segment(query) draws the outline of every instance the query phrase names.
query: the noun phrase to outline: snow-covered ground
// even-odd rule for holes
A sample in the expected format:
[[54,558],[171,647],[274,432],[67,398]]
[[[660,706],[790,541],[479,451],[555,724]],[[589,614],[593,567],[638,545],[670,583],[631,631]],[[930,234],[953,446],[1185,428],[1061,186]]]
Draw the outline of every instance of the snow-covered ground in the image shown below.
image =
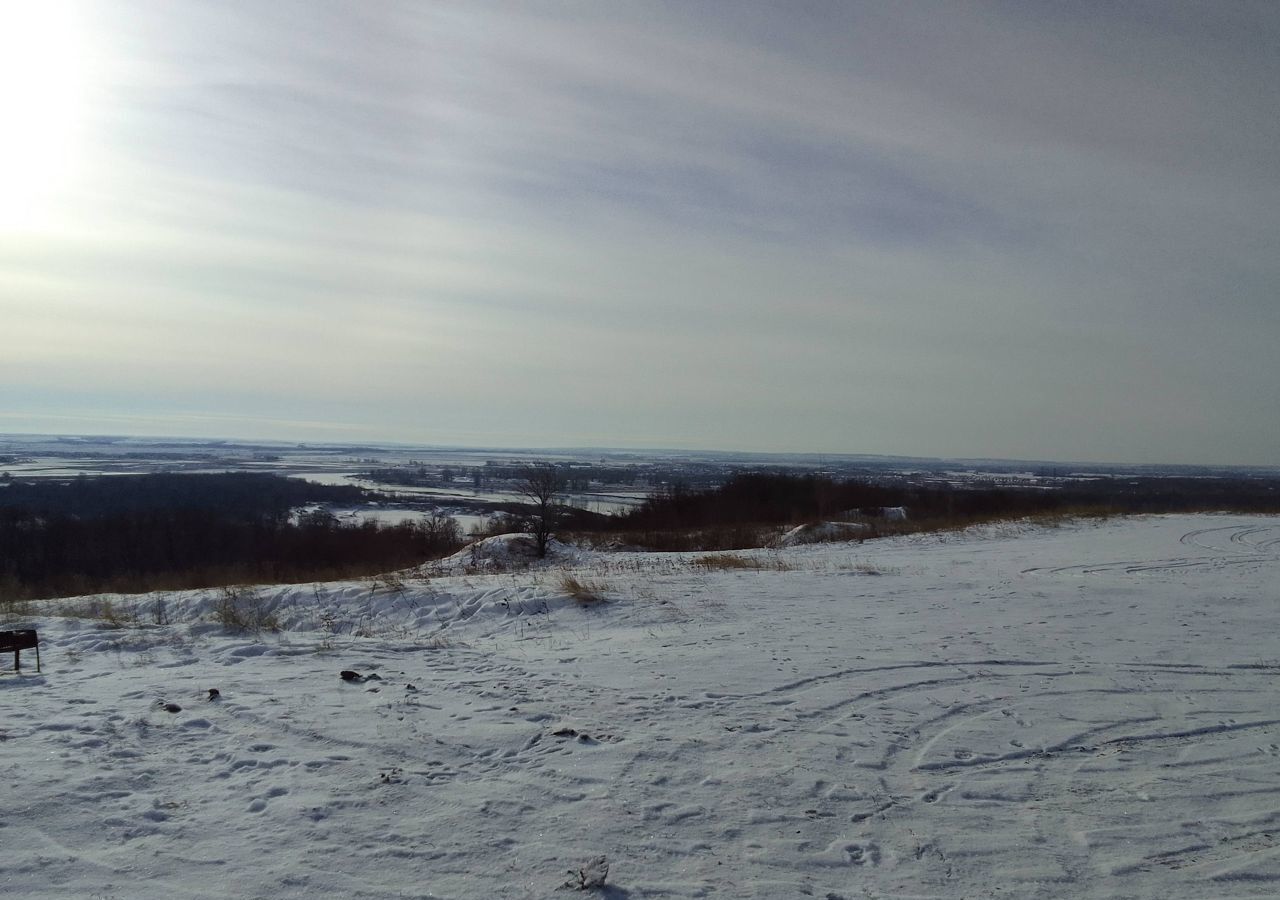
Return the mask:
[[[209,620],[228,598],[216,591],[113,599],[110,615],[128,627],[48,616],[6,624],[40,628],[44,671],[0,676],[0,895],[16,898],[303,898],[548,897],[594,857],[608,856],[607,897],[1263,898],[1280,892],[1280,520],[1227,516],[1168,516],[1045,528],[1017,527],[746,554],[759,568],[719,568],[690,555],[575,554],[550,567],[494,573],[487,560],[511,549],[499,541],[438,567],[430,577],[260,589],[231,599],[256,616],[275,618],[281,632],[233,636]],[[567,596],[566,572],[607,600],[583,606]],[[342,669],[381,677],[343,682]]]

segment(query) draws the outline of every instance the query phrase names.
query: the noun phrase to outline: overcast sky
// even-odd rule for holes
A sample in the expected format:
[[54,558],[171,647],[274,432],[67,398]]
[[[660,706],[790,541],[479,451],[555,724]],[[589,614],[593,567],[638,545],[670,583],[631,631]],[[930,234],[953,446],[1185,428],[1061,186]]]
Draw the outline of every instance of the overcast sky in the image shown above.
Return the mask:
[[1153,462],[1280,464],[1280,4],[1272,2],[705,2],[638,3],[138,2],[65,3],[0,1],[0,432],[145,434],[495,445],[681,447]]

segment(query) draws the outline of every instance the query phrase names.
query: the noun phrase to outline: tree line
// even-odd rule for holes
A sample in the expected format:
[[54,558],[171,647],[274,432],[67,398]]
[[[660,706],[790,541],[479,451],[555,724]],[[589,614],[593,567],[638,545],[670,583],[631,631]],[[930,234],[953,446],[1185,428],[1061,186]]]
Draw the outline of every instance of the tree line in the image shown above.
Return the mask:
[[[1008,487],[890,484],[855,479],[839,480],[812,474],[741,473],[717,487],[691,490],[677,483],[665,486],[633,510],[585,525],[583,531],[611,533],[630,545],[663,550],[712,550],[759,546],[777,527],[833,519],[866,521],[871,536],[882,532],[957,527],[979,522],[1041,515],[1094,514],[1142,514],[1205,511],[1280,513],[1280,479],[1264,478],[1132,477],[1090,478],[1047,486]],[[905,507],[909,522],[900,524],[885,519],[885,509]]]
[[371,522],[345,526],[323,511],[294,517],[292,510],[309,503],[365,501],[366,493],[354,487],[320,485],[268,474],[230,473],[203,475],[170,474],[78,478],[66,483],[12,483],[0,489],[0,600],[61,596],[108,591],[139,591],[253,582],[309,581],[358,576],[402,568],[453,552],[463,544],[455,521],[445,517],[391,526]]
[[[355,487],[322,485],[260,472],[81,477],[65,482],[9,480],[0,486],[0,601],[112,591],[140,591],[257,582],[311,581],[353,577],[407,567],[451,553],[464,544],[455,520],[444,516],[392,526],[370,522],[344,526],[323,510],[297,515],[297,508],[319,503],[361,504],[377,496]],[[715,488],[690,488],[677,483],[666,485],[635,508],[609,517],[562,505],[568,480],[561,466],[524,466],[517,488],[526,501],[503,516],[510,529],[530,531],[541,556],[555,533],[658,550],[719,550],[763,545],[781,526],[836,519],[866,521],[869,536],[896,531],[956,527],[978,522],[1040,515],[1158,513],[1214,510],[1280,514],[1280,480],[1271,478],[1169,477],[1100,477],[1022,487],[978,485],[924,485],[782,473],[739,473]],[[907,523],[892,521],[883,512],[896,506],[907,509]]]

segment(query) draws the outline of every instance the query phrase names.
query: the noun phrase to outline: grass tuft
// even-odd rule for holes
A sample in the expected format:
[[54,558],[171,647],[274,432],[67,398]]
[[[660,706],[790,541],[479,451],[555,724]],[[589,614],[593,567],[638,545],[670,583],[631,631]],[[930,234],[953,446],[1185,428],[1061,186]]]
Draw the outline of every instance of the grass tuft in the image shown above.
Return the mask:
[[559,587],[562,591],[581,605],[592,605],[607,602],[605,594],[609,588],[603,583],[581,580],[574,576],[566,574],[561,579]]
[[213,611],[213,620],[232,632],[250,632],[256,634],[266,631],[278,631],[280,627],[277,617],[266,609],[266,602],[257,591],[247,587],[225,587],[221,592]]
[[100,627],[115,629],[135,627],[141,624],[139,616],[136,612],[118,605],[109,598],[103,597],[94,597],[81,601],[68,602],[59,605],[51,612],[62,617],[91,620],[96,621]]
[[780,558],[761,559],[754,557],[747,557],[726,553],[717,553],[694,558],[691,563],[694,567],[709,570],[725,571],[729,570],[778,571],[789,571],[794,567]]

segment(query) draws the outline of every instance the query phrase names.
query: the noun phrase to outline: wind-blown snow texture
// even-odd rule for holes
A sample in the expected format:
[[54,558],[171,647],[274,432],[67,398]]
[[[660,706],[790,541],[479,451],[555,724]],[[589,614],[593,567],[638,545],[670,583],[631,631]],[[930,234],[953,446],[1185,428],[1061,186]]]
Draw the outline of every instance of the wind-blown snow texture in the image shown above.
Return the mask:
[[[615,897],[1274,897],[1280,894],[1280,519],[1180,516],[803,547],[761,554],[763,569],[714,571],[675,555],[583,554],[558,564],[603,588],[609,603],[579,606],[562,593],[560,568],[406,580],[403,587],[362,583],[261,589],[286,630],[259,638],[229,635],[206,621],[218,592],[168,595],[169,626],[105,630],[96,622],[42,617],[44,674],[0,675],[0,887],[4,897],[259,898],[547,897],[593,858],[608,856],[609,886],[596,892]],[[117,601],[150,617],[156,596]],[[462,554],[441,571],[478,568]],[[344,668],[382,679],[342,682]]]

